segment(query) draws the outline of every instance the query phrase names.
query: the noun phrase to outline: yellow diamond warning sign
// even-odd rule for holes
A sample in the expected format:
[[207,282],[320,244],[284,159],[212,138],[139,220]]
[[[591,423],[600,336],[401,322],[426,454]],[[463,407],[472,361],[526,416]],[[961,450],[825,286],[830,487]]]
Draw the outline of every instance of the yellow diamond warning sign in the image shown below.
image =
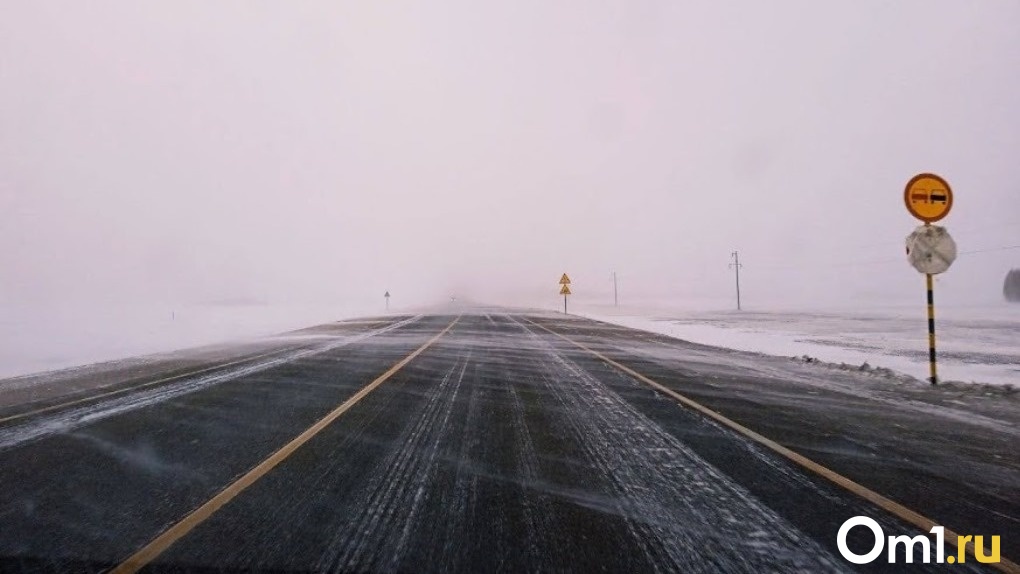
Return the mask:
[[571,295],[571,292],[568,285],[564,284],[561,289],[559,294],[562,295]]
[[559,282],[559,284],[563,285],[567,285],[571,284],[571,280],[570,279],[566,273],[563,273]]
[[923,173],[915,176],[907,183],[904,194],[904,198],[908,211],[918,219],[926,223],[933,223],[942,219],[950,212],[953,202],[953,196],[950,186],[944,179],[937,175],[929,173]]

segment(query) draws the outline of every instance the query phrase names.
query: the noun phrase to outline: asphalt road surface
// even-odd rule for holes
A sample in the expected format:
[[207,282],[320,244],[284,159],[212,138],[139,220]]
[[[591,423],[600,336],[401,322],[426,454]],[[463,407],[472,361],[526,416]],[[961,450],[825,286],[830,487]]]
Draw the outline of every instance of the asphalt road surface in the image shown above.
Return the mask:
[[[934,389],[862,389],[853,373],[822,372],[802,363],[702,346],[563,315],[452,307],[448,313],[333,323],[248,345],[200,350],[154,361],[136,361],[0,382],[0,572],[119,571],[494,571],[661,572],[995,571],[969,557],[966,564],[902,564],[880,559],[865,567],[849,563],[836,548],[837,531],[846,519],[863,514],[878,521],[887,535],[918,535],[921,529],[832,481],[837,473],[959,534],[1000,535],[1002,558],[1020,557],[1020,465],[1016,401],[947,394]],[[676,392],[826,468],[814,472],[668,393]],[[863,554],[874,542],[869,530],[852,529],[849,548]]]

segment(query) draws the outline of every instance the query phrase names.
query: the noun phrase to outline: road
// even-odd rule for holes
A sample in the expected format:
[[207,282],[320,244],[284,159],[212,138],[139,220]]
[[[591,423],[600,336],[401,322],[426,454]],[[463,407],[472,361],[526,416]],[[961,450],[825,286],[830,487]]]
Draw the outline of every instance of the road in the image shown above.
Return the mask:
[[[844,520],[861,514],[878,520],[887,536],[921,532],[910,520],[833,481],[842,477],[960,534],[1002,535],[1002,558],[1020,557],[1020,468],[1016,403],[992,404],[927,389],[856,392],[853,373],[819,373],[803,363],[702,346],[587,320],[539,312],[452,308],[440,313],[332,323],[254,344],[183,354],[179,357],[0,382],[0,572],[118,571],[517,571],[562,570],[582,572],[993,571],[977,564],[887,564],[883,558],[867,566],[851,565],[837,551],[836,534]],[[850,548],[864,554],[873,539],[865,529],[851,530]],[[822,471],[796,462],[775,447],[806,457]]]

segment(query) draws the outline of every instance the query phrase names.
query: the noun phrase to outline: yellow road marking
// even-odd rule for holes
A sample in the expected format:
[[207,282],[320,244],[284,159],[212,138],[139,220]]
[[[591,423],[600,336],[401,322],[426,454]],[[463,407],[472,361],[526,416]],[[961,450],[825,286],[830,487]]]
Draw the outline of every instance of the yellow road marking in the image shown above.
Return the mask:
[[[283,354],[300,349],[305,345],[297,345],[283,350],[279,349],[261,354],[193,371],[119,389],[89,396],[0,418],[1,424],[40,414],[98,400],[148,387],[198,375],[244,363],[254,361],[277,354]],[[378,322],[370,322],[365,324],[380,323]]]
[[[525,317],[528,322],[572,344],[636,379],[671,397],[683,405],[748,438],[782,456],[811,472],[828,480],[922,530],[927,533],[938,524],[934,521],[812,460],[807,458],[697,402],[666,387],[601,353]],[[1002,557],[998,564],[985,564],[1008,574],[1020,574],[1020,565]],[[944,532],[946,542],[956,548],[958,534],[946,528]],[[968,544],[967,549],[972,557],[974,550]]]
[[0,424],[15,420],[88,402],[163,383],[194,376],[246,362],[253,361],[275,354],[293,351],[301,346],[278,350],[221,364],[160,379],[94,395],[50,406],[8,416],[0,419]]
[[447,327],[363,388],[350,398],[226,488],[164,532],[112,570],[110,574],[123,574],[136,572],[148,564],[181,538],[198,526],[248,487],[257,481],[330,424],[431,346],[454,327],[459,320],[459,315]]

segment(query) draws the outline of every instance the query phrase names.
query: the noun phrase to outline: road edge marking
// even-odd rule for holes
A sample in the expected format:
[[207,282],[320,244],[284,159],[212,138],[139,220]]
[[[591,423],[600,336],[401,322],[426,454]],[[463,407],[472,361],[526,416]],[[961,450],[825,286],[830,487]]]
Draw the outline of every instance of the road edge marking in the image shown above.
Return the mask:
[[395,364],[333,410],[206,502],[191,512],[111,570],[110,574],[125,574],[137,572],[207,519],[274,468],[352,407],[430,347],[455,326],[462,316],[458,316],[451,323],[421,346]]
[[[102,400],[114,396],[158,385],[192,377],[249,362],[254,362],[277,354],[284,355],[307,347],[303,344],[284,349],[279,349],[195,370],[150,381],[146,381],[126,387],[103,392],[44,407],[0,417],[0,425],[36,415],[59,410],[90,402]],[[390,323],[391,327],[401,322],[400,321]],[[376,330],[383,331],[385,327]]]
[[302,348],[297,346],[287,349],[273,351],[216,365],[155,380],[143,382],[135,385],[84,397],[65,402],[15,414],[0,418],[0,425],[9,422],[52,411],[59,410],[88,402],[101,400],[113,396],[135,390],[150,387],[158,384],[172,382],[179,379],[187,378],[226,368],[250,361],[255,361],[276,354],[281,354]]
[[[659,383],[589,347],[532,320],[527,317],[523,318],[531,324],[570,343],[634,378],[669,396],[683,405],[704,415],[716,422],[750,439],[815,474],[866,500],[898,518],[920,529],[927,536],[930,532],[931,528],[938,525],[935,521],[908,508],[786,447]],[[1000,563],[980,564],[1008,574],[1020,574],[1020,566],[1008,559],[1000,556]],[[947,528],[944,531],[946,543],[956,548],[958,534]],[[976,560],[973,550],[969,545],[966,550]]]

